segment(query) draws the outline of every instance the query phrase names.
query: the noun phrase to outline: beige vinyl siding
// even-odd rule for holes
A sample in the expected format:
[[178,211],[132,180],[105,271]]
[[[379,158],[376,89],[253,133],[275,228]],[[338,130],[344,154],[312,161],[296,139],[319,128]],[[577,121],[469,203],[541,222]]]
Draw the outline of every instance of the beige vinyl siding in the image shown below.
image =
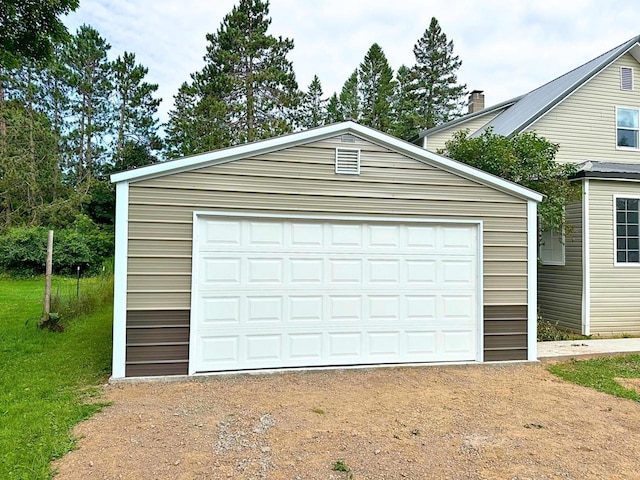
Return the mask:
[[543,319],[558,324],[562,327],[581,334],[582,322],[582,279],[583,275],[582,248],[582,203],[578,201],[567,206],[566,213],[566,221],[573,226],[572,234],[565,237],[565,265],[538,265],[538,303]]
[[427,139],[426,149],[433,152],[437,152],[437,151],[445,148],[445,143],[452,138],[454,133],[460,130],[469,130],[469,134],[473,133],[491,121],[498,115],[504,111],[503,109],[487,113],[487,114],[476,117],[447,129],[442,130],[428,136]]
[[[484,305],[527,305],[527,202],[520,199],[359,139],[354,143],[343,143],[336,138],[260,156],[137,182],[130,183],[129,206],[128,310],[181,310],[190,308],[190,288],[192,219],[194,210],[295,214],[341,215],[366,215],[436,219],[458,218],[483,220],[484,252]],[[361,148],[361,175],[335,175],[334,170],[335,147]]]
[[[533,130],[550,141],[561,145],[556,158],[560,163],[577,163],[589,160],[632,162],[640,162],[640,151],[616,150],[616,106],[640,107],[640,65],[630,54],[626,54],[597,75],[527,129],[527,131]],[[633,67],[635,79],[634,91],[621,91],[620,86],[620,66]]]
[[640,196],[640,183],[610,180],[590,180],[589,190],[590,194],[590,220],[591,230],[590,234],[591,334],[640,334],[640,265],[628,266],[614,266],[614,195]]

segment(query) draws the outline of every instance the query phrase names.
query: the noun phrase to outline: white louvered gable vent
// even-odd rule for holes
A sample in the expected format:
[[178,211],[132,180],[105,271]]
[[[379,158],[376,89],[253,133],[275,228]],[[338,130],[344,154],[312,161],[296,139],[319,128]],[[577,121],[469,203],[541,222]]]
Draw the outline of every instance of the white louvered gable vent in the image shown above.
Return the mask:
[[629,67],[620,67],[621,90],[629,91],[633,90],[633,68]]
[[348,148],[336,148],[335,173],[338,174],[351,174],[358,175],[360,172],[360,149]]

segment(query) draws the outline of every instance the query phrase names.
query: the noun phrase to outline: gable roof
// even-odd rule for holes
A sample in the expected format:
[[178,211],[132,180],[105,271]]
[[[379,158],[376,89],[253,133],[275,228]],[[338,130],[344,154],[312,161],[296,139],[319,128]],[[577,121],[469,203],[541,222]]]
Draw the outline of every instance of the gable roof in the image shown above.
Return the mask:
[[537,192],[465,164],[434,153],[374,129],[360,125],[352,121],[346,121],[300,132],[187,157],[122,172],[111,175],[112,183],[138,181],[220,164],[252,156],[256,156],[321,140],[344,134],[351,134],[409,157],[417,161],[429,164],[527,200],[541,201],[544,196]]
[[[491,127],[495,134],[509,136],[520,132],[529,126],[600,72],[629,51],[640,63],[640,36],[636,36],[622,44],[538,88],[514,100],[513,104],[477,131],[472,133],[472,137],[479,135]],[[496,107],[494,106],[424,131],[420,133],[419,138],[427,137],[432,133],[449,128],[470,118],[471,115],[479,116]]]

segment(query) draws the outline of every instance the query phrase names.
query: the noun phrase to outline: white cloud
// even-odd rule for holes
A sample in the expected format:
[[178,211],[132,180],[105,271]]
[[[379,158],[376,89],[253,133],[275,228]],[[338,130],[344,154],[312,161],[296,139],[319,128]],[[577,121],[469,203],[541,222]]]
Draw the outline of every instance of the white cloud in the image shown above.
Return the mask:
[[[326,94],[339,90],[346,79],[362,60],[369,47],[375,42],[380,44],[394,69],[413,62],[412,47],[435,15],[463,62],[458,79],[472,89],[484,89],[489,105],[527,92],[604,52],[640,33],[640,14],[631,2],[618,0],[604,2],[593,0],[517,2],[510,0],[450,0],[446,2],[431,0],[322,0],[311,2],[296,0],[271,0],[272,34],[295,39],[295,48],[290,54],[300,87],[306,88],[315,73],[319,76]],[[164,122],[173,102],[173,97],[182,82],[189,80],[189,74],[202,68],[207,41],[204,35],[217,31],[224,15],[230,12],[235,2],[231,0],[202,1],[194,0],[81,0],[80,9],[65,19],[72,32],[83,23],[93,25],[112,46],[111,57],[115,57],[125,51],[134,52],[139,62],[149,68],[148,81],[160,84],[159,95],[164,99],[159,114]]]

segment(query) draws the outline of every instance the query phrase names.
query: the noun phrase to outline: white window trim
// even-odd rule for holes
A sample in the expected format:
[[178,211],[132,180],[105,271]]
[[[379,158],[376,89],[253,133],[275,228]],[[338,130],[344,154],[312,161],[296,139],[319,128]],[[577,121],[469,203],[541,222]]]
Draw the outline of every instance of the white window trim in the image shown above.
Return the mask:
[[564,229],[563,229],[561,237],[561,260],[552,261],[543,259],[541,254],[541,250],[542,244],[538,245],[538,257],[542,265],[553,266],[565,266],[566,258],[566,241]]
[[[617,141],[618,143],[618,129],[623,127],[618,127],[618,109],[623,109],[634,110],[638,111],[639,119],[640,117],[640,107],[634,106],[630,106],[618,105],[614,107],[615,109],[615,136],[616,150],[628,151],[632,151],[636,152],[640,151],[640,124],[637,130],[638,130],[638,147],[635,148],[633,147],[618,146]],[[630,129],[629,127],[625,129]]]
[[[620,87],[621,91],[632,91],[635,89],[634,72],[635,74],[634,69],[633,67],[625,66],[620,66]],[[631,72],[631,88],[629,89],[625,89],[624,90],[622,81],[623,77],[623,69],[629,69]]]
[[613,194],[612,211],[612,217],[613,239],[613,263],[615,267],[628,268],[640,268],[640,262],[617,262],[617,213],[616,204],[618,198],[633,199],[638,199],[640,202],[640,195],[626,194]]

